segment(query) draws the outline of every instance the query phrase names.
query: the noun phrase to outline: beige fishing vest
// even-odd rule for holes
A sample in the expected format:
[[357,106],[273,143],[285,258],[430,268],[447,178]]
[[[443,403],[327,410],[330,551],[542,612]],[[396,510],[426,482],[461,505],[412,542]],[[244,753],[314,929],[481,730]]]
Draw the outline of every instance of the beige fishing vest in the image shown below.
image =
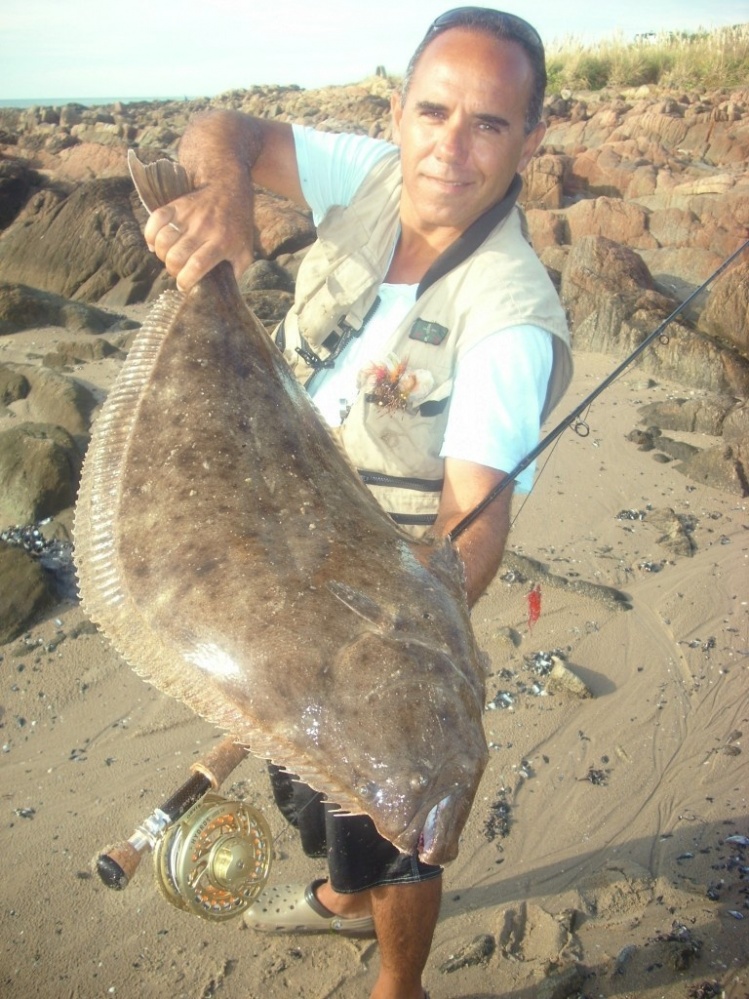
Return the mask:
[[[358,373],[362,390],[338,430],[345,450],[384,509],[402,526],[419,536],[434,522],[442,486],[444,460],[440,456],[455,368],[463,353],[486,336],[513,325],[531,324],[553,333],[554,360],[543,417],[559,402],[571,379],[572,363],[565,315],[547,273],[522,234],[519,212],[514,206],[480,243],[480,252],[473,252],[426,288],[388,342],[388,364]],[[319,367],[330,367],[351,337],[363,332],[388,266],[399,230],[401,175],[397,151],[377,163],[348,207],[332,207],[318,228],[318,239],[306,256],[297,276],[295,304],[276,333],[276,340],[297,378],[305,385]]]

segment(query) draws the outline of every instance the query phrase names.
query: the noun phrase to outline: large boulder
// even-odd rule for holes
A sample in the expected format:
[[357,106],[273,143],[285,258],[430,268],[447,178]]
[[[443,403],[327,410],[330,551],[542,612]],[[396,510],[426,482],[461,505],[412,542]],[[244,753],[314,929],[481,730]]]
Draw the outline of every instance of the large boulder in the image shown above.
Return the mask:
[[97,400],[92,391],[75,379],[50,368],[16,364],[12,369],[24,377],[29,387],[20,405],[19,416],[28,421],[58,426],[72,436],[84,436],[88,434],[97,404]]
[[587,236],[603,236],[634,249],[652,249],[658,245],[654,237],[648,230],[648,212],[637,204],[620,199],[602,196],[594,199],[580,201],[566,210],[564,214],[571,242],[574,243]]
[[53,602],[55,595],[53,583],[39,562],[31,555],[19,547],[11,545],[0,539],[0,640],[0,644],[9,642],[21,634],[28,624]]
[[[569,312],[575,348],[626,356],[638,347],[674,311],[675,301],[657,291],[646,265],[635,251],[602,236],[587,236],[572,245],[562,272],[561,292],[563,303]],[[718,394],[746,398],[749,394],[749,361],[734,350],[693,329],[678,319],[667,328],[665,342],[657,340],[641,354],[639,362],[646,370],[662,377]]]
[[140,213],[130,181],[126,178],[107,178],[82,184],[64,199],[33,216],[25,213],[22,224],[18,221],[0,237],[0,280],[23,283],[79,301],[98,302],[106,295],[111,305],[123,305],[144,299],[160,269],[160,264],[146,248],[136,214]]
[[719,444],[699,451],[677,466],[676,469],[691,479],[741,497],[749,496],[749,436],[742,440]]
[[701,321],[705,329],[714,336],[736,347],[745,356],[749,356],[749,251],[745,253],[711,289],[708,302],[702,314]]
[[51,517],[74,504],[81,465],[81,454],[74,440],[60,427],[41,424],[24,423],[0,433],[0,524],[11,525],[35,522]]
[[316,233],[310,213],[300,208],[287,199],[258,188],[255,194],[255,250],[257,255],[271,259],[283,254],[294,253],[315,241]]

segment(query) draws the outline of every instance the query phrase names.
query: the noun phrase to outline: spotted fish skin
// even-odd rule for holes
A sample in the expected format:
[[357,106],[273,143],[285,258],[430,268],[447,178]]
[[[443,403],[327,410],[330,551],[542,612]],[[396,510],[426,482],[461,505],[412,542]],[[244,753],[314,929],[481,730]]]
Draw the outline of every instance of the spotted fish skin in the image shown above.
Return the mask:
[[84,465],[73,531],[82,607],[137,673],[229,733],[252,752],[294,772],[346,812],[371,815],[380,833],[402,850],[435,864],[452,860],[488,757],[483,730],[484,662],[471,629],[460,561],[448,542],[416,540],[401,532],[371,496],[258,320],[246,308],[229,265],[223,262],[185,296],[170,291],[158,302],[137,337],[95,425]]

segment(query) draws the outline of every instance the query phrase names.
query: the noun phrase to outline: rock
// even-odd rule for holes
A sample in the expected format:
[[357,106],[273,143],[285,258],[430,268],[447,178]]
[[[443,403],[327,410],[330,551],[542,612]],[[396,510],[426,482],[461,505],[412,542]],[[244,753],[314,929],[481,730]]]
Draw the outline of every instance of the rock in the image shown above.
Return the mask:
[[42,362],[46,367],[57,368],[98,360],[114,355],[124,358],[125,354],[112,344],[100,337],[96,337],[89,340],[64,343],[59,344],[56,350],[45,354]]
[[60,427],[42,424],[23,423],[0,433],[0,524],[11,525],[38,521],[56,514],[74,504],[82,457],[72,437]]
[[676,469],[692,480],[720,489],[741,497],[749,496],[749,436],[728,444],[723,444],[702,450],[677,466]]
[[311,218],[311,213],[303,210],[288,200],[270,192],[258,188],[255,195],[255,206],[256,248],[262,256],[271,259],[281,254],[293,253],[313,243],[316,237],[316,231]]
[[[546,103],[549,126],[544,144],[525,171],[523,195],[531,241],[570,309],[576,347],[621,355],[631,351],[744,240],[749,223],[749,177],[745,171],[749,141],[749,102],[746,88],[688,95],[651,85],[619,92],[600,91],[581,98],[568,91],[550,96]],[[0,278],[21,281],[83,301],[96,301],[115,308],[153,297],[172,281],[145,249],[137,227],[145,221],[124,171],[126,145],[138,146],[146,162],[172,151],[190,116],[213,107],[232,108],[265,118],[389,138],[392,134],[388,107],[396,83],[377,74],[357,84],[312,90],[276,85],[229,91],[210,100],[138,102],[98,109],[75,105],[1,110],[0,141],[12,159],[0,160],[0,224],[9,226],[0,239]],[[668,332],[669,344],[655,343],[640,360],[646,369],[687,385],[744,399],[749,396],[749,324],[746,278],[748,259],[729,272],[692,303]],[[258,255],[273,260],[304,250],[316,235],[309,214],[288,201],[259,190],[256,217]],[[578,254],[579,245],[592,238],[607,239],[636,251],[644,269],[629,288],[613,251]],[[279,319],[283,300],[266,297],[265,291],[288,292],[288,288],[252,287],[269,328]]]
[[733,408],[733,401],[725,399],[692,399],[678,398],[650,404],[640,407],[638,411],[643,423],[656,425],[661,429],[703,433],[718,436],[722,433],[724,422],[728,413]]
[[32,185],[39,183],[39,178],[37,174],[29,170],[25,163],[10,159],[2,159],[0,163],[0,231],[10,225],[19,213],[29,194]]
[[658,450],[667,455],[672,459],[679,460],[687,460],[700,451],[700,448],[686,442],[675,440],[664,435],[660,435],[657,440],[657,445]]
[[552,656],[553,664],[546,681],[546,689],[550,694],[559,693],[565,693],[581,699],[587,699],[593,697],[593,693],[581,679],[557,656]]
[[689,530],[690,524],[670,507],[661,509],[649,510],[645,519],[647,523],[663,533],[657,538],[657,543],[664,547],[673,555],[692,557],[697,549]]
[[0,589],[0,644],[9,642],[21,634],[30,622],[47,607],[51,605],[55,598],[54,589],[46,573],[37,560],[21,548],[9,545],[0,539],[0,578],[2,582]]
[[23,283],[79,301],[95,302],[114,290],[121,281],[127,282],[127,302],[144,300],[162,266],[147,249],[135,214],[136,204],[131,182],[126,178],[109,178],[84,183],[51,209],[17,221],[0,237],[0,280]]
[[[646,265],[634,251],[602,236],[587,236],[572,245],[562,274],[561,295],[572,322],[573,344],[576,348],[628,356],[672,313],[674,302],[657,291]],[[749,360],[676,319],[668,326],[666,342],[656,341],[639,356],[638,365],[656,375],[717,394],[745,398],[749,395]]]
[[245,300],[248,306],[268,330],[273,330],[286,315],[293,303],[293,296],[290,292],[278,291],[259,291],[251,291],[244,295]]
[[708,302],[702,314],[702,324],[708,332],[735,347],[745,356],[749,355],[749,261],[746,253],[715,284],[710,293]]
[[39,423],[51,424],[62,428],[70,435],[87,435],[98,402],[91,391],[75,379],[52,370],[25,365],[16,365],[15,370],[26,378],[30,386],[30,390],[23,403],[23,415],[26,419]]
[[735,404],[726,415],[722,427],[723,436],[728,441],[737,441],[743,439],[749,439],[749,405],[744,402]]
[[538,999],[576,999],[581,993],[587,977],[586,972],[580,967],[574,965],[566,968],[552,970],[548,977],[538,985],[536,995]]
[[546,248],[553,247],[560,247],[564,244],[569,242],[568,230],[564,217],[559,213],[530,208],[525,211],[525,219],[531,243],[537,254],[541,255]]
[[637,145],[631,142],[609,143],[597,148],[589,148],[572,158],[568,172],[565,193],[575,195],[583,192],[589,196],[601,195],[614,198],[635,197],[654,193],[657,183],[657,163],[646,161]]
[[[570,236],[570,240],[573,244],[587,236],[603,236],[622,244],[632,249],[651,249],[657,247],[657,241],[648,229],[648,218],[646,210],[635,203],[608,197],[599,197],[593,200],[580,201],[565,211],[565,218]],[[648,271],[648,282],[651,287],[655,286]]]
[[294,294],[294,279],[290,273],[276,261],[264,260],[257,260],[246,270],[240,283],[240,290],[244,293],[261,290],[285,291]]
[[6,406],[27,396],[30,390],[30,386],[28,381],[21,373],[10,368],[5,365],[0,365],[0,405]]
[[79,183],[96,179],[112,177],[128,177],[126,157],[127,149],[124,136],[110,136],[110,146],[92,141],[86,141],[86,136],[82,135],[72,144],[65,147],[57,152],[57,161],[54,168],[55,176],[70,182]]
[[474,965],[485,964],[494,953],[496,946],[494,938],[488,934],[481,934],[465,945],[440,966],[440,972],[445,973],[450,973],[465,967]]
[[576,321],[592,312],[601,293],[623,295],[635,302],[645,291],[654,291],[654,283],[647,267],[636,252],[616,241],[599,235],[582,236],[570,252],[567,267],[563,276],[563,292],[566,305],[573,310]]
[[655,446],[654,441],[654,436],[651,432],[642,430],[635,428],[626,435],[626,439],[634,443],[638,446],[638,450],[645,451],[649,451],[653,450]]
[[0,335],[5,335],[40,326],[60,326],[74,332],[100,333],[115,324],[120,318],[100,309],[25,285],[0,281]]
[[565,183],[565,177],[570,161],[568,157],[551,154],[539,154],[532,159],[523,174],[523,189],[520,200],[523,206],[550,209],[562,207]]

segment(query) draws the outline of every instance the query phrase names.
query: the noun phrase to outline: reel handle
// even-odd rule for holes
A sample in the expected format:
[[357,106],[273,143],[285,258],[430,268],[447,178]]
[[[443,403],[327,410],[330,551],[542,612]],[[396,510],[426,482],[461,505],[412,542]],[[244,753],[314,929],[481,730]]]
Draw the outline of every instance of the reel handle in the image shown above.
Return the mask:
[[144,855],[152,850],[155,843],[164,830],[174,823],[211,789],[216,790],[227,776],[238,766],[248,753],[246,748],[235,743],[232,737],[226,737],[211,751],[191,766],[192,776],[139,826],[129,839],[106,849],[96,860],[97,873],[104,884],[114,890],[124,890],[134,875]]

